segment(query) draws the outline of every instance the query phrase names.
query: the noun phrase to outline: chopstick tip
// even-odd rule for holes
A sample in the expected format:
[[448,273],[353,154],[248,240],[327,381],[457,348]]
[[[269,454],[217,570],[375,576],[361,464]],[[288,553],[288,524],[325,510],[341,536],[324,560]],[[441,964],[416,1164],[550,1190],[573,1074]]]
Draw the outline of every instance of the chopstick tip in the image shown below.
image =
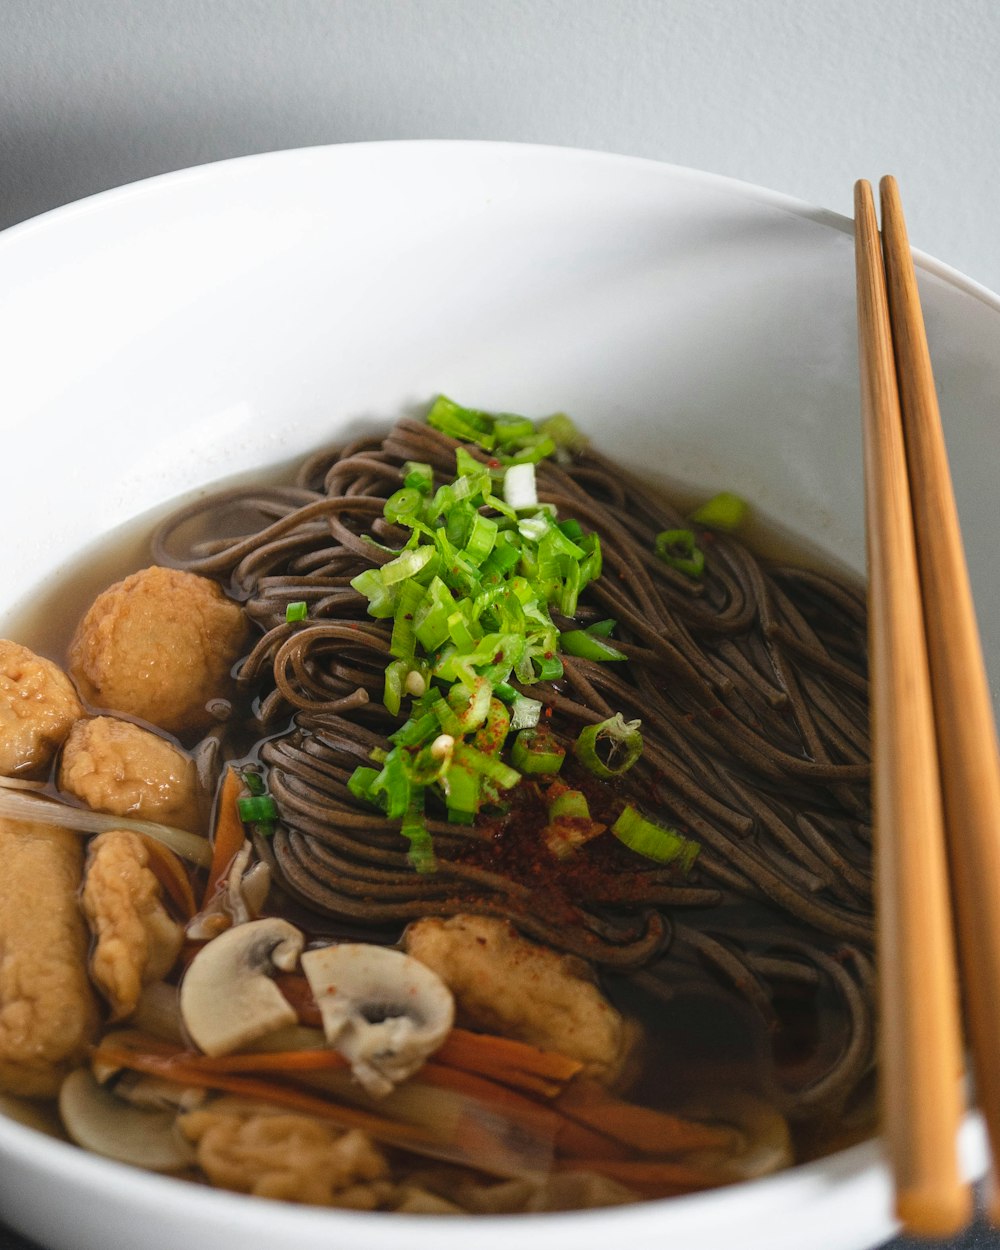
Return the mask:
[[970,1225],[973,1214],[973,1203],[971,1187],[963,1182],[950,1183],[943,1181],[938,1184],[902,1190],[897,1193],[896,1214],[908,1235],[938,1239],[956,1236]]

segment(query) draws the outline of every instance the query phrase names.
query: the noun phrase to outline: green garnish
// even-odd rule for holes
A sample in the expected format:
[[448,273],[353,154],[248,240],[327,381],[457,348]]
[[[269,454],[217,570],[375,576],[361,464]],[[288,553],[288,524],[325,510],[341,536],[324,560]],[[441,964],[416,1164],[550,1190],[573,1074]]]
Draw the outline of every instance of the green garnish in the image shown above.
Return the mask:
[[580,791],[572,789],[564,789],[559,792],[548,805],[548,816],[550,821],[569,818],[574,819],[590,819],[589,805],[585,795]]
[[632,767],[641,755],[643,746],[639,720],[625,721],[620,712],[597,724],[586,726],[579,734],[574,747],[578,759],[594,775],[605,780],[619,776]]
[[430,495],[433,490],[433,470],[430,465],[422,462],[406,461],[402,468],[404,487],[417,490],[423,495]]
[[410,461],[403,465],[401,486],[384,502],[384,518],[409,534],[402,548],[393,549],[372,541],[373,557],[386,561],[352,578],[351,587],[366,599],[370,616],[391,621],[390,657],[385,667],[383,701],[389,712],[402,718],[386,749],[372,754],[372,765],[356,769],[347,783],[351,793],[397,822],[410,844],[410,862],[420,871],[432,871],[434,862],[425,809],[430,795],[446,809],[448,820],[471,824],[485,805],[494,804],[526,774],[555,775],[566,751],[540,723],[543,703],[524,694],[523,687],[564,677],[563,654],[612,661],[626,658],[607,639],[615,622],[600,622],[583,630],[559,631],[552,614],[573,619],[581,592],[602,572],[600,540],[573,518],[558,518],[554,506],[538,502],[535,463],[561,449],[578,449],[586,443],[567,416],[556,416],[538,426],[524,417],[468,409],[443,396],[432,405],[427,423],[462,443],[455,451],[455,477],[436,486],[432,466]]
[[696,537],[692,531],[684,529],[665,530],[656,535],[654,546],[656,555],[666,564],[692,578],[697,578],[702,575],[705,565],[705,556],[696,543]]
[[560,648],[565,653],[582,658],[601,662],[626,660],[628,657],[605,641],[601,636],[593,633],[589,630],[573,630],[560,633]]
[[455,439],[474,444],[486,451],[494,453],[502,464],[523,464],[534,463],[561,450],[580,451],[588,444],[586,439],[566,414],[557,414],[543,420],[537,427],[528,419],[511,414],[493,415],[483,411],[464,407],[445,396],[438,396],[427,415],[428,424]]
[[252,796],[266,794],[266,785],[264,780],[260,773],[250,766],[240,771],[240,777]]
[[555,774],[559,771],[565,758],[566,750],[549,731],[543,728],[521,730],[515,739],[512,747],[511,756],[514,766],[524,774],[533,775]]
[[240,820],[244,823],[272,823],[278,819],[277,805],[272,797],[266,794],[261,794],[239,798],[237,804]]
[[295,623],[306,619],[308,611],[306,601],[289,602],[286,606],[285,615],[286,623]]
[[691,515],[690,519],[697,525],[712,529],[728,532],[736,531],[744,522],[749,511],[747,502],[733,493],[724,491],[717,494],[698,507]]
[[685,873],[689,872],[700,850],[698,843],[686,838],[672,828],[658,825],[644,817],[631,805],[627,805],[611,827],[611,831],[623,844],[636,853],[661,864],[674,863]]
[[603,833],[607,826],[592,820],[586,796],[580,791],[567,788],[557,782],[549,787],[547,807],[548,822],[543,831],[543,838],[547,847],[558,859],[565,860],[574,855],[582,845]]

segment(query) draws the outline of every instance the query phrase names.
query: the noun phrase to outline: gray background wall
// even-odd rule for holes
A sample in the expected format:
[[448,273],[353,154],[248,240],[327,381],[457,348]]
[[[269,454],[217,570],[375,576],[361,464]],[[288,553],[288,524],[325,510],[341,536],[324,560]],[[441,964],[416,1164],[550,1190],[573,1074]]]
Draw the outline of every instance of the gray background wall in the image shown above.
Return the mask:
[[179,167],[274,148],[379,138],[498,138],[606,149],[664,159],[752,181],[849,213],[853,179],[892,171],[901,179],[913,243],[996,289],[1000,288],[1000,233],[996,222],[1000,174],[996,126],[1000,103],[1000,1],[983,0],[0,0],[0,227],[104,188]]

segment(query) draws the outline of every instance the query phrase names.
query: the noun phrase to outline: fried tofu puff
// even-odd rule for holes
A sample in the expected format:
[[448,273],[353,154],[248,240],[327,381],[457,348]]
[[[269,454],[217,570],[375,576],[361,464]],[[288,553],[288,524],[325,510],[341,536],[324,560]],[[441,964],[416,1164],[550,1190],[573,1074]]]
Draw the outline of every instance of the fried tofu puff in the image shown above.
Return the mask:
[[58,748],[69,733],[72,726],[84,713],[72,683],[57,665],[15,642],[0,639],[0,775],[34,778],[44,777]]
[[403,935],[406,952],[433,969],[454,993],[458,1019],[466,1025],[563,1053],[583,1061],[587,1074],[609,1085],[621,1077],[638,1039],[634,1026],[607,1001],[576,959],[524,939],[509,922],[486,916],[458,915],[447,919],[427,918],[412,923]]
[[78,904],[84,853],[79,835],[41,823],[0,818],[0,1001],[0,1089],[26,1097],[54,1096],[67,1072],[82,1061],[98,1027],[97,1003],[87,975],[88,932]]
[[81,903],[94,940],[90,964],[91,976],[110,1006],[110,1018],[115,1021],[127,1018],[134,1011],[144,986],[162,978],[171,970],[183,946],[184,930],[168,913],[164,905],[161,885],[149,865],[149,854],[142,838],[132,831],[109,830],[90,841]]
[[192,573],[152,565],[109,587],[97,597],[79,624],[69,647],[68,668],[84,699],[97,708],[133,716],[179,736],[197,735],[211,726],[214,718],[206,705],[231,691],[231,668],[240,655],[247,637],[247,622],[242,608],[226,597],[215,582]]
[[202,832],[206,804],[193,760],[166,739],[133,723],[110,717],[97,717],[76,722],[65,743],[57,779],[60,788],[96,811],[156,821],[194,832]]

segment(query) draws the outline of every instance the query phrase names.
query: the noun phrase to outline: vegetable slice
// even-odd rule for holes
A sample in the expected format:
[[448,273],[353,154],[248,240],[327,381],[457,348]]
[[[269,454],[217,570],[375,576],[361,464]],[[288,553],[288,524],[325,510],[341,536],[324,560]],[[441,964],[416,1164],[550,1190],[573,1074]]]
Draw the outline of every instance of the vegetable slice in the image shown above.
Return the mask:
[[686,838],[674,829],[656,824],[644,817],[629,803],[611,827],[611,832],[625,845],[638,854],[661,864],[676,863],[685,874],[690,870],[700,850],[699,844]]
[[574,748],[575,754],[584,766],[597,777],[607,780],[620,775],[633,766],[642,753],[643,741],[639,728],[641,723],[638,719],[626,722],[620,712],[605,720],[585,727],[578,736]]
[[745,500],[731,492],[724,491],[717,494],[698,507],[691,515],[690,520],[700,526],[727,532],[735,531],[745,522],[749,509]]

